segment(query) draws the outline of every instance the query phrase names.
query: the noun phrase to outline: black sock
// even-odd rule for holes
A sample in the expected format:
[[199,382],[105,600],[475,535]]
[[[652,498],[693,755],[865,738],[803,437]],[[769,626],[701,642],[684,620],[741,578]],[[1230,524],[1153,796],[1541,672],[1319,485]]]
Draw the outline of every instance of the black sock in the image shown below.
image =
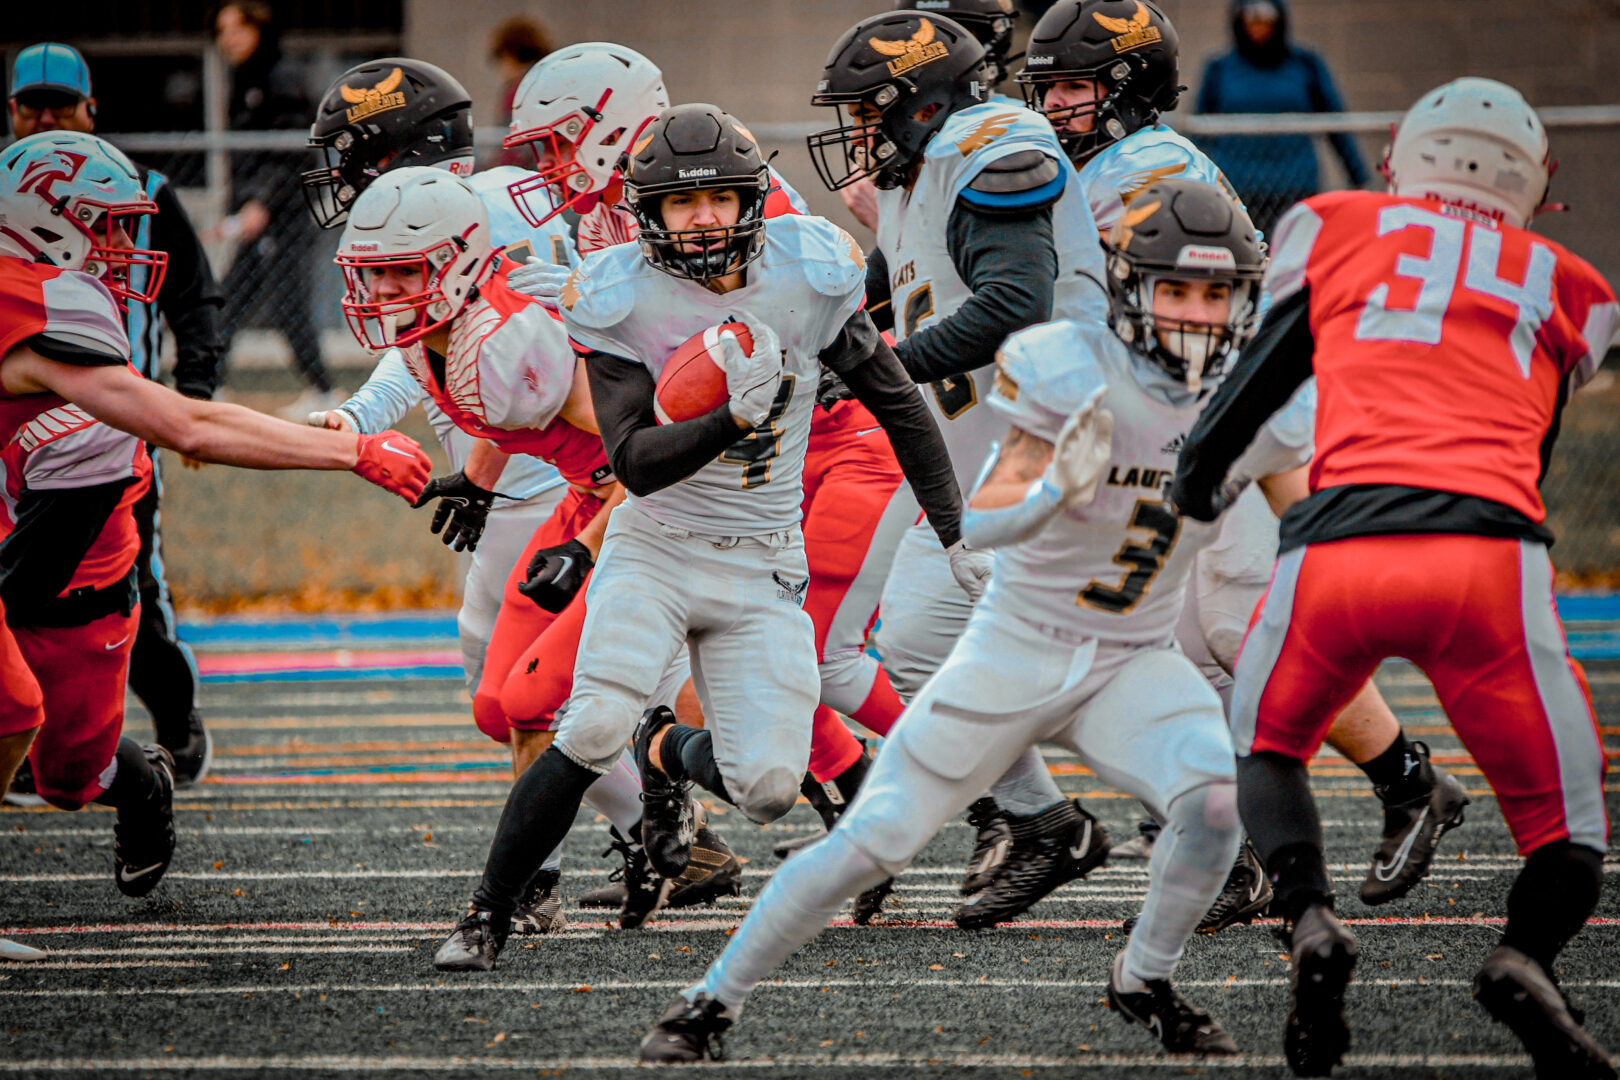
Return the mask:
[[1399,732],[1389,747],[1378,755],[1358,766],[1370,780],[1383,805],[1400,807],[1428,798],[1433,788],[1434,780],[1432,768],[1427,767],[1427,759],[1406,738],[1403,732]]
[[1401,783],[1407,777],[1409,745],[1403,731],[1398,731],[1391,745],[1374,757],[1358,765],[1374,786],[1380,789],[1391,788]]
[[544,861],[570,831],[586,790],[600,777],[598,773],[579,765],[553,745],[535,759],[513,786],[502,813],[481,880],[473,898],[475,906],[507,918],[524,897],[526,889]]
[[732,805],[737,805],[726,788],[713,752],[712,735],[709,731],[682,724],[675,724],[665,733],[660,756],[664,772],[675,782],[687,778]]
[[1272,911],[1291,921],[1312,902],[1332,904],[1333,891],[1323,855],[1323,837],[1318,811],[1310,790],[1306,763],[1278,752],[1261,751],[1238,759],[1237,770],[1239,808],[1243,824],[1277,892]]
[[1512,946],[1536,960],[1551,976],[1554,959],[1572,937],[1580,930],[1596,906],[1603,885],[1603,853],[1589,847],[1562,840],[1540,847],[1528,857],[1508,896],[1508,917],[1501,944]]
[[1265,863],[1268,876],[1273,883],[1275,895],[1270,911],[1290,923],[1296,921],[1306,908],[1314,904],[1323,904],[1332,909],[1334,900],[1333,887],[1320,846],[1309,844],[1293,844],[1276,851]]
[[115,752],[117,767],[113,781],[105,791],[93,800],[98,803],[115,807],[132,807],[151,800],[160,793],[160,785],[156,774],[141,745],[128,738],[121,738]]

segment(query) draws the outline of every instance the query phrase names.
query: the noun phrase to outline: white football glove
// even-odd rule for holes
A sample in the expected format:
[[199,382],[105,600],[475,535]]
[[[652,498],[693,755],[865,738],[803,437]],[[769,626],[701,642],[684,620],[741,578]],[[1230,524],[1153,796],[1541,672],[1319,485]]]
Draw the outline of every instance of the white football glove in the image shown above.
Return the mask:
[[506,284],[515,291],[538,300],[551,307],[557,307],[560,292],[571,272],[570,267],[558,265],[531,255],[524,264],[508,273]]
[[947,549],[952,575],[968,595],[970,601],[976,603],[987,588],[991,574],[992,555],[989,551],[968,547],[965,541],[959,540]]
[[758,322],[746,324],[754,344],[753,353],[745,353],[736,334],[725,330],[718,336],[733,416],[752,428],[766,419],[776,396],[782,375],[783,363],[778,337],[769,326]]
[[1053,457],[1042,477],[1062,493],[1063,509],[1075,509],[1089,504],[1093,499],[1110,457],[1114,418],[1111,412],[1099,404],[1105,389],[1099,387],[1064,424],[1054,445]]

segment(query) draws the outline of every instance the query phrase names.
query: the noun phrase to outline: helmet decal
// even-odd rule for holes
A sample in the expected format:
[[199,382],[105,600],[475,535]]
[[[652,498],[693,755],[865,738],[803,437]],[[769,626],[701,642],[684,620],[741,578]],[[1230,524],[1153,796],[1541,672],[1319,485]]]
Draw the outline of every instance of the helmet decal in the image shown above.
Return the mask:
[[1162,41],[1162,32],[1150,24],[1150,14],[1147,7],[1137,0],[1135,14],[1129,18],[1116,18],[1108,16],[1099,11],[1093,13],[1093,17],[1099,25],[1117,35],[1111,42],[1116,53],[1122,53]]
[[405,107],[406,101],[405,94],[396,90],[403,79],[403,70],[396,66],[392,71],[373,87],[357,90],[345,84],[341,85],[339,91],[344,100],[353,106],[346,111],[346,118],[349,123],[354,123],[364,118],[381,112]]
[[873,50],[885,56],[892,57],[885,65],[891,75],[898,76],[912,69],[945,57],[950,53],[945,43],[934,40],[936,35],[934,24],[926,18],[921,18],[919,29],[908,38],[896,41],[874,38],[869,42]]

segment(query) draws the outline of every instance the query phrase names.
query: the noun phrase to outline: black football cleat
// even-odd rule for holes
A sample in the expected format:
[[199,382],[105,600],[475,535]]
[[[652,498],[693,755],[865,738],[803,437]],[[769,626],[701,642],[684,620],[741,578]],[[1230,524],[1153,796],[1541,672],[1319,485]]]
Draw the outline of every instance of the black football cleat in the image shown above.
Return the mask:
[[660,876],[652,869],[644,846],[621,835],[616,828],[610,827],[611,843],[609,852],[617,852],[623,857],[623,864],[610,875],[610,880],[617,882],[621,892],[619,926],[624,929],[633,929],[641,927],[651,915],[665,905],[671,886],[670,881]]
[[894,890],[895,882],[893,878],[889,878],[862,892],[855,898],[853,906],[853,920],[856,925],[868,926],[872,919],[880,913],[884,903]]
[[1219,896],[1196,928],[1200,933],[1216,933],[1232,925],[1250,923],[1265,913],[1273,898],[1274,891],[1251,844],[1245,839],[1242,844],[1236,861]]
[[1311,904],[1299,917],[1290,931],[1291,1006],[1286,1020],[1284,1037],[1285,1055],[1294,1075],[1308,1077],[1329,1076],[1352,1042],[1344,1008],[1344,998],[1357,958],[1357,945],[1352,934],[1325,904]]
[[673,883],[665,906],[673,908],[712,905],[722,896],[739,896],[741,891],[742,863],[718,834],[701,823],[696,829],[687,868]]
[[969,896],[987,887],[994,878],[997,870],[1006,858],[1012,844],[1012,837],[1007,816],[990,796],[985,796],[972,803],[968,810],[968,823],[976,830],[975,841],[965,876],[960,886],[961,895]]
[[177,845],[173,814],[173,797],[175,785],[173,761],[168,751],[160,747],[147,746],[142,748],[155,776],[157,788],[150,798],[140,803],[119,806],[114,827],[115,882],[120,892],[129,897],[144,897],[155,888],[171,863]]
[[510,932],[510,920],[487,910],[472,908],[466,917],[457,924],[451,934],[442,944],[435,955],[433,963],[436,970],[453,972],[492,971]]
[[1016,918],[1061,885],[1081,877],[1106,861],[1110,847],[1106,832],[1092,815],[1080,808],[1078,800],[1066,800],[1056,806],[1032,816],[1009,815],[1012,842],[1008,854],[988,886],[970,896],[955,913],[955,922],[962,929],[981,929]]
[[732,1019],[724,1005],[700,992],[692,1002],[680,996],[642,1040],[640,1050],[641,1063],[660,1064],[694,1063],[708,1059],[718,1061],[724,1058],[723,1033],[732,1025]]
[[653,867],[660,875],[672,879],[680,877],[687,867],[696,830],[695,812],[689,794],[690,782],[676,781],[651,761],[651,746],[654,740],[662,737],[664,730],[677,722],[672,710],[662,706],[646,711],[636,730],[633,744],[642,786],[641,799],[643,804],[641,838]]
[[1617,1074],[1604,1050],[1581,1028],[1585,1016],[1568,1004],[1561,991],[1537,961],[1511,946],[1501,945],[1490,953],[1474,979],[1473,996],[1495,1020],[1509,1027],[1524,1045],[1532,1059],[1538,1080],[1616,1080]]
[[30,760],[26,756],[19,766],[4,796],[4,803],[21,807],[42,807],[48,804],[38,793]]
[[169,751],[175,762],[176,790],[183,790],[205,779],[211,767],[213,748],[211,735],[206,731],[200,714],[194,710],[189,716],[186,730],[173,739],[160,738],[160,743]]
[[527,894],[511,915],[510,934],[523,936],[543,935],[555,932],[567,927],[567,918],[561,907],[562,893],[560,886],[560,872],[556,870],[541,870],[530,884]]
[[1184,999],[1168,980],[1144,980],[1147,990],[1140,992],[1126,992],[1119,988],[1122,977],[1124,952],[1115,958],[1107,988],[1108,1001],[1127,1021],[1149,1027],[1169,1053],[1207,1055],[1236,1054],[1238,1050],[1233,1038],[1208,1014],[1196,1009]]
[[[1381,905],[1404,897],[1429,873],[1440,837],[1464,822],[1464,808],[1471,802],[1461,782],[1430,762],[1428,746],[1421,742],[1411,742],[1411,748],[1416,759],[1417,781],[1428,780],[1428,790],[1416,798],[1398,804],[1384,803],[1385,818],[1382,841],[1360,890],[1360,898],[1369,906]],[[1380,798],[1386,790],[1377,788]]]

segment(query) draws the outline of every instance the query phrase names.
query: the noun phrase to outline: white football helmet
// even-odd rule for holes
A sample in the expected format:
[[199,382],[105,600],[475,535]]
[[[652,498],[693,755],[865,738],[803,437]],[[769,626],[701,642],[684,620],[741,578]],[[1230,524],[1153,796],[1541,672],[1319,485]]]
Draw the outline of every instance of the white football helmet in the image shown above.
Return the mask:
[[116,148],[93,134],[58,130],[33,134],[0,151],[0,253],[89,273],[101,280],[119,299],[152,302],[160,289],[168,259],[167,253],[132,246],[144,216],[157,212],[130,160]]
[[[538,61],[523,78],[514,97],[511,123],[503,147],[529,146],[536,158],[536,174],[509,186],[511,196],[530,226],[538,226],[571,205],[582,214],[595,207],[595,198],[619,178],[617,167],[620,156],[629,149],[643,128],[670,104],[660,70],[641,54],[620,44],[588,42],[562,48]],[[548,196],[542,204],[532,206],[529,199],[542,191]]]
[[373,181],[352,205],[335,260],[343,272],[347,288],[341,305],[351,330],[362,346],[375,351],[411,344],[454,318],[470,303],[490,273],[498,255],[491,242],[487,212],[481,199],[461,178],[439,168],[418,166],[389,171]]
[[1547,134],[1538,116],[1515,88],[1490,79],[1465,76],[1429,92],[1410,108],[1398,127],[1385,163],[1391,191],[1400,195],[1436,199],[1517,227],[1526,227],[1545,199],[1549,181]]

